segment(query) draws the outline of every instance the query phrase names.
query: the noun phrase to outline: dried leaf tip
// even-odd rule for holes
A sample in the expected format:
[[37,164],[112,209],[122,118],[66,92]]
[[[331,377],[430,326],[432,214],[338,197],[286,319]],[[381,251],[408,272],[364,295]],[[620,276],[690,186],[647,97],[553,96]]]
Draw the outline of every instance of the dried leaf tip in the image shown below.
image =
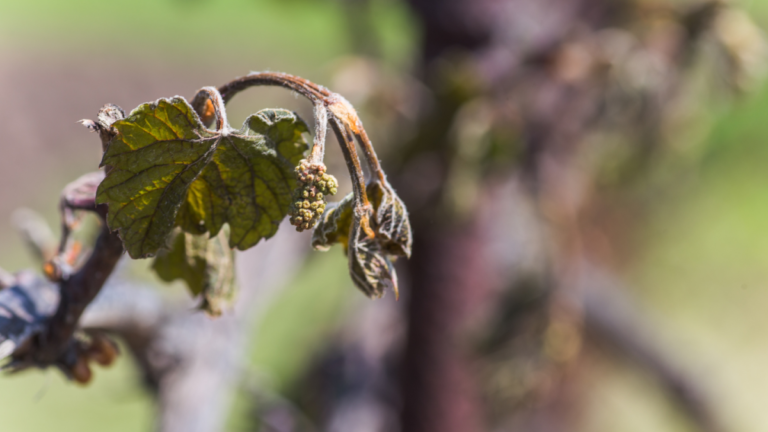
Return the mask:
[[78,121],[78,122],[90,130],[90,131],[98,133],[99,131],[99,125],[95,122],[92,120],[86,119],[82,119]]
[[100,110],[97,117],[97,121],[86,119],[79,120],[78,122],[93,132],[100,132],[110,128],[113,123],[126,117],[123,109],[116,105],[110,104],[105,104]]

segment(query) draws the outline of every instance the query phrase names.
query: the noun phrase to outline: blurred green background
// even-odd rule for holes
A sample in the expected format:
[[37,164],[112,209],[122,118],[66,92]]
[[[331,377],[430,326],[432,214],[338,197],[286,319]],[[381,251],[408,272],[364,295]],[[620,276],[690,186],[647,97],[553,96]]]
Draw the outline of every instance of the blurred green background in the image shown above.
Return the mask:
[[[129,109],[143,102],[177,94],[190,96],[203,85],[217,85],[253,70],[280,70],[326,84],[338,59],[354,52],[348,29],[348,11],[342,1],[196,0],[136,0],[129,2],[36,0],[23,2],[0,0],[0,80],[3,98],[0,113],[0,261],[9,271],[34,265],[10,225],[13,209],[26,206],[42,213],[55,226],[57,195],[65,183],[99,165],[98,141],[75,121],[91,117],[108,101]],[[627,266],[625,275],[662,341],[694,375],[716,390],[720,408],[734,431],[767,431],[768,345],[763,334],[768,325],[768,177],[768,120],[768,86],[744,98],[712,105],[698,123],[699,133],[681,133],[693,142],[676,145],[684,153],[696,148],[694,158],[672,152],[668,157],[679,161],[660,165],[647,181],[656,191],[652,212],[635,236],[640,240],[640,259]],[[65,382],[56,370],[0,377],[0,415],[4,431],[150,431],[153,417],[151,400],[140,386],[135,368],[125,356],[113,368],[99,371],[92,385],[84,389]],[[288,384],[349,309],[363,297],[351,287],[339,250],[313,255],[295,281],[286,286],[255,333],[251,366],[279,388]],[[581,430],[593,432],[687,431],[687,426],[656,388],[637,372],[596,355],[588,406]],[[418,33],[405,6],[397,1],[373,1],[376,17],[372,31],[387,65],[406,71],[418,46]],[[233,125],[260,108],[276,105],[307,112],[305,103],[278,91],[259,89],[233,105]],[[764,29],[768,24],[768,3],[755,0],[742,2]],[[669,181],[671,170],[678,170],[683,180]]]

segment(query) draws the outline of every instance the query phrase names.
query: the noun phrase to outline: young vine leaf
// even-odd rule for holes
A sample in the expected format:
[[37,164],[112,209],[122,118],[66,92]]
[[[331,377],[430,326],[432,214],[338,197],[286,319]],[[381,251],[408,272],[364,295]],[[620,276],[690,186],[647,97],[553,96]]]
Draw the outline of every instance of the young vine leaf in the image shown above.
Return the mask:
[[291,194],[296,185],[294,168],[308,146],[301,134],[307,131],[307,125],[291,112],[283,110],[264,110],[248,118],[240,131],[231,130],[228,125],[217,131],[207,129],[187,101],[178,97],[141,105],[126,118],[112,124],[118,133],[110,143],[101,164],[108,166],[108,173],[97,192],[97,204],[108,203],[107,221],[111,229],[118,231],[131,258],[142,258],[153,256],[166,245],[168,237],[176,225],[191,233],[217,235],[226,222],[230,227],[229,243],[231,247],[244,250],[273,235],[292,204]]

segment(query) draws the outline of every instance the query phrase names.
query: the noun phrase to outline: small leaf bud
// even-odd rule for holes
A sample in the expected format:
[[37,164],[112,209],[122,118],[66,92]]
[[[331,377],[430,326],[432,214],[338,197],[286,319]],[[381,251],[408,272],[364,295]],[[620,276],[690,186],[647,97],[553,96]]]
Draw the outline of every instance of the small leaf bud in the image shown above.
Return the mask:
[[70,371],[74,380],[79,384],[84,385],[90,382],[92,377],[92,373],[87,361],[86,357],[79,357],[74,365]]

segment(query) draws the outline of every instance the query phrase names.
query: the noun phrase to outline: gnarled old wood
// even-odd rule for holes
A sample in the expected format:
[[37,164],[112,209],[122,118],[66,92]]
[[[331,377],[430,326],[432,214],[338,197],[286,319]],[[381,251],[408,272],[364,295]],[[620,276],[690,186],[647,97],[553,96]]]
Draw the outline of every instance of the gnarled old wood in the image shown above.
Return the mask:
[[14,276],[13,284],[0,291],[0,360],[5,359],[20,347],[30,343],[32,337],[44,330],[47,322],[56,311],[59,301],[59,293],[55,285],[29,271],[25,271]]

